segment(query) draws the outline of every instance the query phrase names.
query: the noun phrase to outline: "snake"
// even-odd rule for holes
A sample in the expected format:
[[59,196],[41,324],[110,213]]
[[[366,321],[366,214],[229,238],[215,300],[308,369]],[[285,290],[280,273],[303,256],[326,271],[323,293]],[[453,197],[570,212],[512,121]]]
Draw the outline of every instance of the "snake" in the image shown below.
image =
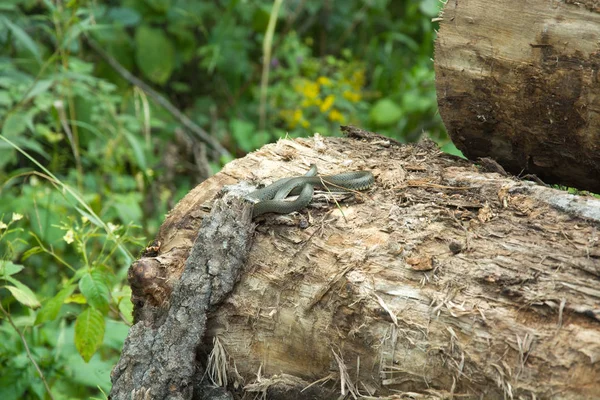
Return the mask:
[[[311,202],[315,187],[332,192],[344,192],[369,189],[374,183],[374,175],[368,171],[357,171],[342,173],[336,175],[322,176],[317,176],[317,168],[315,164],[311,164],[310,170],[303,176],[282,178],[267,186],[249,193],[246,198],[254,203],[252,216],[253,218],[266,213],[287,214],[304,208]],[[294,200],[284,200],[289,196],[299,196]]]

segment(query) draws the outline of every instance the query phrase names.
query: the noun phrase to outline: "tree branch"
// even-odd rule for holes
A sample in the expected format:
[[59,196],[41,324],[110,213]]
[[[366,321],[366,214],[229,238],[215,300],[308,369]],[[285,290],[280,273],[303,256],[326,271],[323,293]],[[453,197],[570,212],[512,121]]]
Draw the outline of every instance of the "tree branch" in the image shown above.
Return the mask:
[[187,129],[193,133],[197,138],[206,143],[222,156],[232,158],[232,154],[214,138],[207,133],[206,131],[196,124],[177,108],[166,98],[140,79],[132,74],[115,59],[111,55],[104,51],[98,42],[88,36],[84,36],[87,42],[94,51],[116,71],[119,75],[132,84],[139,87],[142,90],[158,104],[164,108]]

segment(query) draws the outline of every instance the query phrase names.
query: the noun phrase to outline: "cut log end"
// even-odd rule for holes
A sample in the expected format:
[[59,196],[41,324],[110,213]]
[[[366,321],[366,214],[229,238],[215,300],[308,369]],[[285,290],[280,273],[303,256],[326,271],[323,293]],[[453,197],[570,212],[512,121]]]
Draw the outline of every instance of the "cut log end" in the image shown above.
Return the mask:
[[560,2],[549,4],[546,0],[500,2],[492,0],[482,0],[475,2],[448,2],[444,8],[435,50],[436,84],[440,114],[454,143],[468,158],[491,157],[513,174],[535,174],[547,183],[555,183],[600,193],[600,87],[598,75],[600,67],[600,12],[592,7],[585,7],[584,2]]

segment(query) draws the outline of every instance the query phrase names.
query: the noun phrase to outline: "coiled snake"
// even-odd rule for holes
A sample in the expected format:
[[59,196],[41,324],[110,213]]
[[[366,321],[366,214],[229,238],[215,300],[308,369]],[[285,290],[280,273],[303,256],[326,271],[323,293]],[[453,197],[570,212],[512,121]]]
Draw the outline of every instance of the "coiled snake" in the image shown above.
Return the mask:
[[[284,178],[277,181],[270,185],[247,194],[246,198],[255,203],[253,209],[253,217],[268,213],[272,213],[285,214],[300,210],[308,205],[312,199],[315,187],[323,189],[331,192],[345,192],[357,190],[365,190],[371,187],[375,181],[372,173],[368,171],[359,171],[343,173],[329,176],[317,176],[317,169],[316,165],[312,164],[310,169],[304,176]],[[284,200],[291,195],[298,195],[297,199],[290,201]]]

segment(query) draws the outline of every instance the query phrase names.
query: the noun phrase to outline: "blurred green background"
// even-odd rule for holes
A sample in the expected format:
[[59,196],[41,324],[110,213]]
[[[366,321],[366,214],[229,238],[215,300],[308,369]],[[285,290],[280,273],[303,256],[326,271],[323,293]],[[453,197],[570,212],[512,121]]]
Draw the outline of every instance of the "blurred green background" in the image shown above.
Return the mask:
[[[339,125],[355,125],[406,142],[427,135],[448,151],[453,152],[437,111],[432,58],[436,17],[442,4],[437,0],[370,0],[322,1],[313,0],[239,1],[152,0],[98,1],[3,0],[0,9],[0,399],[65,398],[104,398],[110,387],[109,373],[117,359],[131,320],[130,290],[126,283],[126,269],[155,235],[166,214],[192,187],[231,160],[285,136],[339,135]],[[222,147],[206,145],[165,107],[164,99]],[[133,77],[123,78],[128,70]]]

